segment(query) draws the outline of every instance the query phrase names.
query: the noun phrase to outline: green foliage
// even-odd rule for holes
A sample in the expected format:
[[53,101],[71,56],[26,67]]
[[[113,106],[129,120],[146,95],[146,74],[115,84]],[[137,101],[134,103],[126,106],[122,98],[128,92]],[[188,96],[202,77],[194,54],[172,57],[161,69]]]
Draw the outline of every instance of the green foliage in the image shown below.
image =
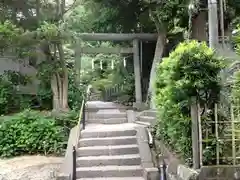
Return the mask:
[[76,83],[76,75],[73,70],[68,72],[69,77],[68,75],[69,82],[68,91],[68,104],[70,108],[70,109],[79,111],[81,107],[81,105],[83,98],[82,98],[84,91],[85,93],[86,86],[83,84],[82,83],[79,87]]
[[157,136],[167,141],[172,148],[177,152],[181,154],[186,158],[191,157],[191,132],[190,109],[190,99],[194,96],[199,100],[202,107],[206,111],[213,108],[214,103],[218,101],[220,90],[220,80],[218,75],[220,71],[224,66],[221,60],[214,55],[214,51],[207,47],[206,43],[199,43],[196,41],[185,41],[187,42],[180,43],[174,51],[170,53],[169,57],[163,59],[162,63],[158,65],[156,81],[156,101],[158,112]]
[[41,81],[38,88],[37,97],[41,109],[48,109],[48,110],[52,109],[53,96],[50,83],[49,82]]
[[13,45],[17,44],[21,33],[22,33],[22,31],[21,29],[16,27],[16,25],[15,25],[9,21],[6,21],[3,23],[0,22],[0,48],[1,50],[5,50]]
[[16,85],[24,85],[31,81],[30,80],[29,77],[23,75],[17,72],[11,71],[6,71],[1,75],[0,76],[0,114],[6,114],[19,110],[24,107],[29,107],[29,106],[31,102],[22,95],[18,93]]
[[[239,65],[238,61],[233,63],[231,64],[233,64],[230,68],[230,70],[234,72],[232,77],[233,81],[230,83],[232,84],[231,89],[231,101],[239,110],[240,100],[240,76]],[[234,42],[236,46],[235,50],[238,55],[240,54],[240,25],[237,25],[237,29],[236,30],[237,32],[235,36],[234,37]]]
[[77,110],[73,110],[66,113],[67,112],[61,113],[58,112],[57,114],[53,113],[51,115],[55,120],[56,124],[59,125],[59,126],[64,128],[64,133],[65,131],[68,135],[70,132],[71,128],[72,128],[77,125],[79,118],[79,109]]
[[17,91],[16,88],[12,82],[7,79],[5,79],[3,75],[1,76],[0,77],[0,114],[5,114],[11,112],[16,107],[15,103],[16,104]]
[[66,146],[65,146],[64,142],[66,139],[66,135],[64,132],[62,127],[57,125],[55,120],[49,116],[43,115],[40,112],[28,110],[26,110],[13,116],[3,117],[0,121],[0,157],[8,157],[20,155],[25,154],[34,154],[38,153],[43,154],[60,154]]
[[[81,76],[81,80],[85,83],[87,84],[91,84],[94,90],[97,91],[101,92],[106,99],[106,100],[113,101],[117,101],[121,103],[127,104],[129,102],[133,102],[134,100],[134,89],[135,91],[134,82],[134,78],[133,73],[129,72],[125,66],[124,68],[124,57],[117,55],[110,55],[98,54],[94,59],[95,64],[93,70],[83,72],[83,76]],[[100,67],[100,62],[102,62],[102,70]],[[112,68],[112,63],[114,64],[113,69]]]
[[235,73],[234,78],[234,82],[232,86],[232,91],[231,96],[232,100],[235,105],[239,105],[240,101],[240,73],[239,71]]

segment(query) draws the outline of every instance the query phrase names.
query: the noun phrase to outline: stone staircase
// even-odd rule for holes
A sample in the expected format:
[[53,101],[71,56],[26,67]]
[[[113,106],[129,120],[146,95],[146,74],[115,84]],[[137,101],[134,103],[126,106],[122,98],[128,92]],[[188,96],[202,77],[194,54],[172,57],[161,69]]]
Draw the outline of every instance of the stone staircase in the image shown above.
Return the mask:
[[98,91],[94,90],[90,93],[92,94],[90,95],[88,100],[91,101],[99,101],[103,99],[101,91]]
[[[145,126],[141,125],[135,123],[134,112],[133,110],[126,110],[126,107],[110,102],[90,101],[86,103],[85,115],[86,119],[86,128],[80,132],[80,135],[76,152],[76,180],[159,180],[159,174],[158,169],[154,167],[151,152],[149,145],[149,140],[148,133]],[[76,130],[72,129],[69,137],[68,146],[63,164],[60,169],[60,172],[58,176],[58,180],[72,180],[71,177],[73,165],[72,146],[76,140]]]
[[126,109],[113,103],[94,102],[88,102],[86,116],[87,124],[86,129],[81,132],[77,153],[77,179],[80,180],[142,180],[147,179],[151,180],[151,178],[147,178],[146,174],[142,165],[142,160],[139,149],[139,145],[137,135],[136,125],[132,123],[128,123]]
[[136,131],[133,129],[125,130],[117,129],[113,126],[110,127],[114,130],[98,131],[83,131],[80,138],[79,144],[77,163],[77,178],[81,179],[92,178],[96,178],[96,180],[103,176],[106,179],[111,178],[120,180],[122,176],[126,179],[134,179],[134,177],[140,180],[142,175],[141,159],[139,153],[136,136]]
[[148,110],[146,110],[141,112],[137,114],[136,118],[135,123],[146,126],[146,127],[150,127],[150,126],[155,124],[156,120],[156,110],[150,109]]

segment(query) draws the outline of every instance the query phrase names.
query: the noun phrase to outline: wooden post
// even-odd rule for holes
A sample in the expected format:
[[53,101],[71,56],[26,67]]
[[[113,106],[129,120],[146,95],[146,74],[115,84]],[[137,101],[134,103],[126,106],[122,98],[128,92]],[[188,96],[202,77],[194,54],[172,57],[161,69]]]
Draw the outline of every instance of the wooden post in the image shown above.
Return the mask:
[[198,112],[198,130],[199,138],[198,136],[199,142],[199,155],[200,161],[199,159],[200,163],[200,167],[204,166],[203,165],[203,155],[202,140],[202,127],[201,118],[201,114],[199,112],[200,108],[200,104],[201,103],[197,102]]
[[[233,105],[231,102],[230,109],[231,115],[231,119],[232,135],[232,155],[233,165],[236,165],[236,144],[235,129],[235,121],[234,112]],[[236,113],[238,113],[238,117],[239,115],[239,111]],[[239,117],[238,118],[237,120],[239,120]]]
[[215,102],[214,109],[214,115],[215,129],[216,146],[216,164],[219,165],[219,160],[220,156],[219,158],[220,153],[219,144],[219,140],[218,125],[218,106]]
[[142,102],[142,98],[141,81],[140,64],[139,46],[139,41],[136,39],[134,40],[133,41],[133,47],[134,63],[134,67],[135,83],[135,90],[136,104],[141,104]]
[[200,158],[199,137],[199,133],[198,116],[199,111],[196,97],[192,97],[191,100],[191,112],[192,130],[192,145],[193,163],[193,168],[195,169],[199,169],[200,167]]

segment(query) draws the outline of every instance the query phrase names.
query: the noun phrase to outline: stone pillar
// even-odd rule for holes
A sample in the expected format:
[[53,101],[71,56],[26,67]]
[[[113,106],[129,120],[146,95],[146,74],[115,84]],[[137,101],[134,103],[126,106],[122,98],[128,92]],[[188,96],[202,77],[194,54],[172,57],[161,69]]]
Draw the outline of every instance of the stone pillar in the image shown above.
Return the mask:
[[76,78],[76,82],[79,87],[80,85],[80,81],[81,65],[81,58],[82,54],[81,43],[82,42],[78,41],[77,42],[75,45],[75,64]]
[[210,48],[216,49],[216,48],[218,45],[218,37],[219,39],[218,34],[218,11],[217,13],[218,9],[217,0],[208,0],[208,18],[209,34],[209,42]]
[[142,102],[142,98],[141,81],[141,76],[140,61],[139,46],[139,42],[136,38],[134,41],[133,39],[133,47],[134,63],[134,67],[135,83],[135,92],[136,104],[140,105]]

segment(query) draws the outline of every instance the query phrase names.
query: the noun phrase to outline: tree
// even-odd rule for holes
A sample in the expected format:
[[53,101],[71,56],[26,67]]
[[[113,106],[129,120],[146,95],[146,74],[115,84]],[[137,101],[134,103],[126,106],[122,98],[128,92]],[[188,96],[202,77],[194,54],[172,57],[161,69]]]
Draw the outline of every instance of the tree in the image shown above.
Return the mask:
[[[68,75],[64,50],[64,45],[67,40],[71,37],[70,33],[66,33],[64,18],[65,15],[79,1],[74,1],[72,5],[67,5],[67,2],[64,0],[44,1],[38,0],[34,1],[30,0],[26,1],[15,1],[11,0],[9,1],[5,1],[1,3],[2,7],[6,7],[9,13],[4,15],[1,21],[9,20],[17,26],[15,27],[20,27],[24,30],[21,35],[24,38],[20,38],[17,45],[21,47],[23,52],[23,48],[27,49],[29,56],[34,54],[35,58],[43,60],[37,64],[39,75],[42,79],[51,81],[51,86],[53,94],[53,109],[57,111],[66,110],[68,109]],[[5,37],[5,42],[7,39]]]
[[189,2],[189,0],[177,1],[179,0],[171,1],[173,0],[168,0],[166,1],[158,1],[154,4],[149,4],[150,8],[149,9],[149,16],[155,24],[155,25],[158,35],[152,67],[150,73],[149,87],[148,94],[150,96],[151,100],[151,108],[155,108],[154,98],[155,96],[154,85],[156,74],[156,69],[157,65],[161,62],[164,49],[169,34],[179,32],[179,30],[183,32],[183,28],[187,28],[188,26],[187,22],[188,16],[188,9],[187,9]]

